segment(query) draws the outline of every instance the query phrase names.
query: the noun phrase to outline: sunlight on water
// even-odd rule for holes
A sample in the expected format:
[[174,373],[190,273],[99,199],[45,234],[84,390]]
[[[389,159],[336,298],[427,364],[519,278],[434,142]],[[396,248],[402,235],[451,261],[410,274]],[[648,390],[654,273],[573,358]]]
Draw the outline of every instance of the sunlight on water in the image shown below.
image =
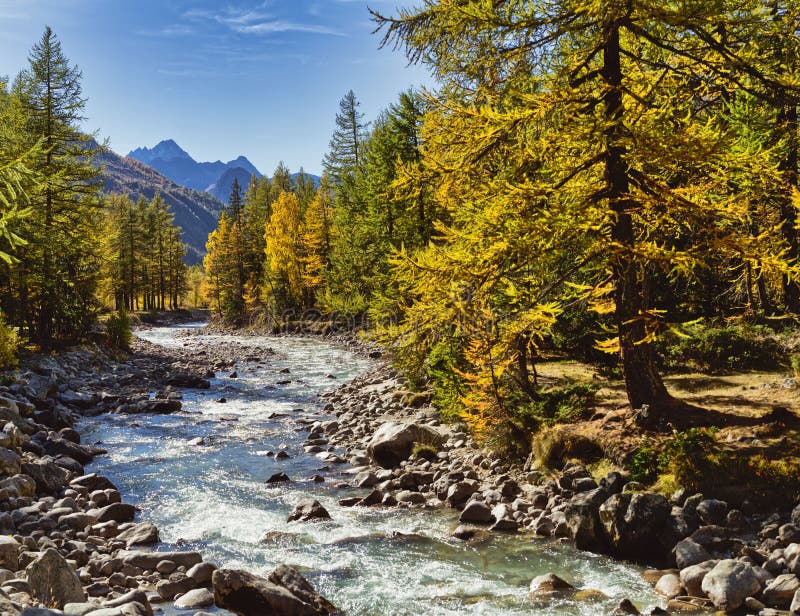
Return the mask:
[[[298,416],[327,420],[316,397],[368,369],[371,362],[330,343],[313,339],[203,335],[198,339],[225,347],[226,343],[276,351],[261,367],[238,366],[239,378],[232,379],[219,372],[209,391],[185,391],[183,413],[170,416],[103,416],[84,420],[80,428],[86,442],[100,441],[110,451],[86,470],[106,474],[117,484],[126,500],[142,508],[141,518],[157,523],[167,548],[198,549],[219,565],[266,573],[279,562],[296,566],[330,599],[349,614],[437,615],[464,614],[509,615],[528,614],[588,616],[606,612],[625,596],[644,609],[660,603],[638,569],[549,541],[495,535],[468,545],[449,537],[458,522],[454,511],[361,510],[339,507],[337,499],[362,493],[353,489],[334,489],[333,484],[347,479],[341,466],[321,471],[325,464],[302,449],[305,432],[296,431]],[[563,600],[533,606],[526,591],[532,577],[549,571],[560,575],[578,587],[600,590],[609,598],[600,602]],[[286,523],[286,517],[296,503],[307,496],[319,499],[334,519],[319,523]],[[199,337],[180,335],[193,326],[152,329],[138,334],[151,342],[175,348],[193,345]],[[283,470],[294,481],[274,487],[263,483],[268,476]],[[265,454],[283,447],[292,457],[279,461]],[[314,483],[308,479],[317,472],[326,476],[326,483]],[[204,446],[188,445],[195,437],[204,437]],[[214,401],[222,394],[229,401],[223,405]],[[239,418],[235,421],[220,421],[221,416]],[[292,383],[277,386],[277,381],[292,379]],[[266,419],[273,412],[288,416]]]

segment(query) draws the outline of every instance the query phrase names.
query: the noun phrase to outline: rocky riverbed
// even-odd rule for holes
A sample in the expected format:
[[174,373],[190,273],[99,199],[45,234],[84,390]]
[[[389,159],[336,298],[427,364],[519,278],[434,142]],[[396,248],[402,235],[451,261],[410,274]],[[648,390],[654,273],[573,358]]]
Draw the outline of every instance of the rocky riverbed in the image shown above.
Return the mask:
[[[354,613],[416,613],[440,604],[440,613],[524,613],[534,607],[543,613],[585,614],[677,611],[740,610],[754,614],[797,613],[800,566],[800,511],[765,514],[680,492],[670,499],[647,493],[616,471],[596,481],[584,467],[570,463],[558,473],[546,474],[498,459],[476,447],[461,428],[442,424],[427,395],[409,392],[403,379],[387,365],[376,362],[351,382],[336,389],[322,386],[328,359],[321,358],[311,386],[291,372],[280,353],[261,341],[227,336],[221,345],[190,333],[169,347],[140,341],[132,358],[117,358],[97,348],[85,348],[55,357],[35,357],[4,379],[0,399],[0,614],[151,614],[155,610],[228,610],[243,614],[335,613],[336,609],[297,570],[274,561],[275,552],[292,562],[304,560],[298,546],[312,540],[295,528],[314,528],[315,549],[334,559],[355,553],[376,560],[378,570],[402,571],[408,580],[392,580],[353,566],[315,576],[324,567],[311,557],[302,571]],[[99,474],[85,474],[85,465],[115,470],[113,458],[122,440],[108,439],[109,457],[97,446],[81,444],[75,421],[131,438],[152,424],[162,431],[195,426],[199,435],[185,441],[189,457],[206,454],[210,464],[232,463],[252,453],[253,465],[240,468],[266,487],[259,508],[276,510],[263,518],[266,534],[240,554],[202,538],[187,551],[168,524],[166,545],[151,521],[138,519],[136,507],[125,503],[113,481]],[[484,568],[484,582],[529,575],[523,589],[489,593],[443,594],[416,604],[403,586],[421,590],[414,577],[426,559],[450,576],[473,575],[464,563],[494,550],[508,561],[500,571]],[[238,450],[231,443],[258,429],[288,440],[271,450]],[[561,541],[574,541],[580,548],[665,567],[642,571],[561,547]],[[272,396],[288,412],[263,414],[253,401]],[[270,555],[257,561],[260,576],[248,572],[254,544]],[[323,399],[301,412],[291,406],[321,390]],[[644,599],[640,572],[664,600]],[[222,570],[204,559],[209,552],[223,562],[249,566]],[[273,375],[242,398],[246,382]],[[392,603],[394,593],[414,608],[407,612]],[[145,514],[158,512],[141,496]],[[288,528],[273,521],[288,514]],[[356,596],[374,592],[373,603]],[[238,423],[240,432],[220,431]],[[359,580],[342,572],[360,570]],[[430,573],[439,585],[453,584]],[[250,407],[250,415],[228,411]],[[120,477],[133,487],[139,479]],[[97,416],[120,417],[118,424]],[[372,574],[371,586],[358,586]]]

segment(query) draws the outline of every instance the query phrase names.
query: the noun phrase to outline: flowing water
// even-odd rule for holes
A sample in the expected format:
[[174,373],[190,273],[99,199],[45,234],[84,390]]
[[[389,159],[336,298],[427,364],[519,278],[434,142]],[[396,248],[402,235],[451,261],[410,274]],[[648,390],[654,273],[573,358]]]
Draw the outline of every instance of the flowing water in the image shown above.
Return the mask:
[[[185,390],[183,412],[166,416],[106,415],[85,419],[80,426],[84,442],[100,441],[108,451],[86,470],[107,475],[119,488],[125,501],[141,507],[141,519],[155,522],[167,549],[198,549],[215,564],[267,574],[279,562],[297,567],[323,595],[350,615],[512,615],[533,613],[550,616],[603,614],[625,596],[644,609],[660,603],[649,584],[642,580],[640,568],[583,552],[554,541],[494,534],[476,543],[465,543],[449,537],[458,520],[452,511],[390,510],[340,507],[337,499],[365,493],[351,488],[335,488],[337,482],[348,479],[346,465],[323,470],[324,463],[302,450],[304,435],[297,418],[328,419],[316,397],[368,369],[371,362],[333,344],[315,339],[235,336],[236,343],[276,351],[262,366],[238,367],[238,379],[218,374],[209,391]],[[594,600],[562,599],[535,606],[528,597],[528,584],[535,575],[554,572],[580,588],[600,590],[608,599]],[[223,346],[235,337],[222,335],[181,335],[194,326],[152,329],[138,334],[151,342],[179,348],[201,341]],[[309,496],[320,500],[334,520],[314,523],[286,523],[286,517],[296,503]],[[288,484],[266,485],[264,479],[282,470],[294,481]],[[291,457],[281,461],[265,454],[285,448]],[[313,483],[309,478],[317,472],[326,477],[325,483]],[[203,437],[204,445],[190,445],[195,437]],[[214,401],[222,396],[228,400],[224,404]]]

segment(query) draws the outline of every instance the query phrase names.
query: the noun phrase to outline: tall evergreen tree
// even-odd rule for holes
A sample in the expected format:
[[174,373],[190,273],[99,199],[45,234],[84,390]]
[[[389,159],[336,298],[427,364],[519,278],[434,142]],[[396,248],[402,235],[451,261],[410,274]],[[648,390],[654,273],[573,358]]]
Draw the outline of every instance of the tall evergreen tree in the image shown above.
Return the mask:
[[74,335],[87,326],[92,316],[91,301],[96,275],[92,262],[92,227],[99,206],[97,172],[90,161],[97,149],[78,128],[85,102],[81,95],[81,72],[67,60],[53,31],[48,26],[29,56],[30,67],[19,75],[14,85],[27,113],[27,132],[32,142],[42,140],[44,151],[31,167],[43,178],[42,188],[33,196],[30,221],[31,243],[23,260],[20,301],[30,336],[47,346],[56,338]]
[[353,91],[349,90],[341,100],[335,121],[336,127],[329,144],[329,152],[324,156],[323,165],[325,172],[336,185],[344,183],[347,178],[360,163],[362,153],[361,149],[368,127],[363,121],[363,114],[358,111],[359,103]]

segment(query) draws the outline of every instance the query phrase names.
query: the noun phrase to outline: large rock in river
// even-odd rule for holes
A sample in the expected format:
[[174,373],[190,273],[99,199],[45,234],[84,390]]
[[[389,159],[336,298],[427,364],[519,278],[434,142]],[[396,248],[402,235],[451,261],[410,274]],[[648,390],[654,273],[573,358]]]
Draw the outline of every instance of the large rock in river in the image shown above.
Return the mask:
[[367,451],[369,455],[375,463],[384,468],[394,468],[409,457],[415,443],[427,444],[437,447],[443,443],[444,439],[442,435],[430,426],[411,423],[386,422],[374,434],[368,446]]
[[715,567],[704,576],[702,583],[702,588],[717,609],[727,611],[734,611],[741,606],[746,598],[760,592],[761,584],[756,573],[751,565],[732,559],[726,559],[717,563]]
[[664,496],[652,493],[623,493],[611,496],[599,508],[599,517],[612,552],[620,556],[636,560],[658,562],[667,558],[668,551],[662,540],[663,531],[671,512],[671,506]]
[[29,476],[35,480],[37,492],[44,494],[51,494],[57,492],[65,486],[69,477],[69,473],[51,461],[42,459],[32,462],[22,462],[21,467],[24,474]]
[[85,601],[85,595],[79,578],[75,571],[56,549],[49,548],[28,566],[26,570],[26,576],[33,597],[41,603],[49,607],[63,608],[66,603],[80,603]]
[[[326,600],[325,605],[319,605],[309,602],[294,594],[290,589],[271,581],[241,570],[221,569],[214,572],[212,580],[215,602],[217,606],[243,616],[263,616],[268,614],[272,616],[315,616],[335,613],[335,609],[327,609],[332,606]],[[284,576],[277,576],[275,581],[280,581]]]

